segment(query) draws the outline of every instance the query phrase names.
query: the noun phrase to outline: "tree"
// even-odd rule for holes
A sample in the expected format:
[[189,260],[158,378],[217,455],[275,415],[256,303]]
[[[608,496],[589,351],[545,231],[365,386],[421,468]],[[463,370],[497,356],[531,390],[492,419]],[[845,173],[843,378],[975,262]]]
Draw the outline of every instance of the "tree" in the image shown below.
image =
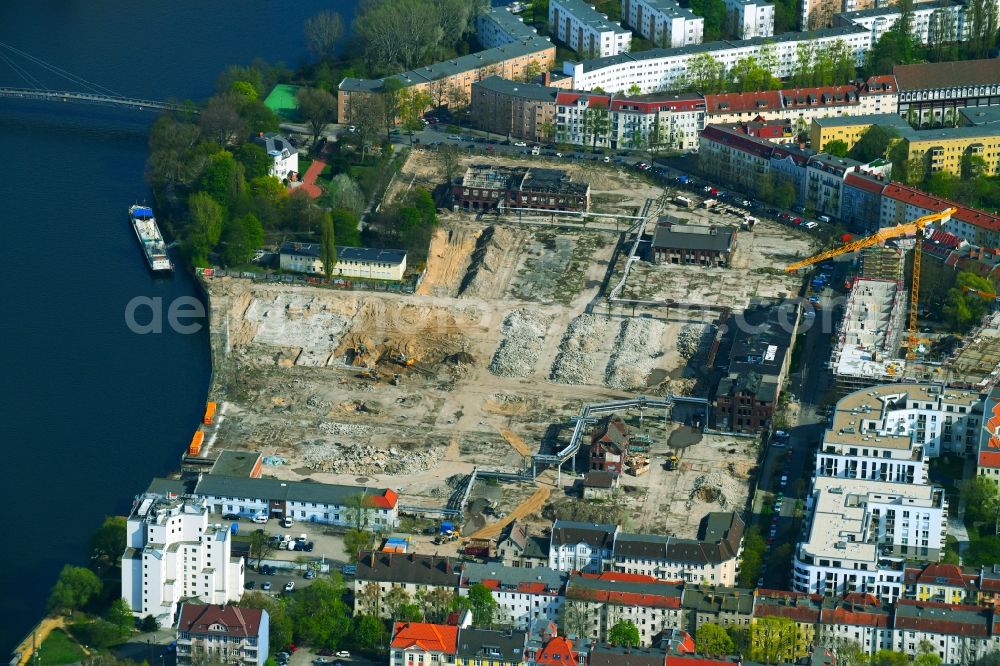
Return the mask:
[[289,614],[288,607],[280,598],[276,598],[260,592],[246,592],[240,599],[239,603],[241,607],[266,610],[269,614],[270,634],[269,643],[272,653],[282,649],[293,640],[293,627],[292,620]]
[[863,163],[867,163],[879,158],[885,158],[891,145],[898,139],[898,134],[894,129],[877,125],[873,125],[863,132],[848,154],[849,157]]
[[102,587],[101,580],[88,568],[69,565],[65,565],[51,591],[47,606],[50,611],[69,612],[80,609],[100,594]]
[[536,60],[531,60],[524,66],[522,78],[524,82],[530,83],[537,77],[542,74],[543,70],[541,64]]
[[813,60],[815,53],[815,46],[812,42],[804,41],[796,44],[796,64],[794,72],[792,76],[792,83],[794,87],[806,87],[812,85],[813,71]]
[[869,658],[859,643],[854,640],[845,640],[836,645],[835,652],[838,666],[869,666]]
[[327,125],[336,120],[337,114],[337,101],[335,96],[328,91],[317,88],[302,87],[296,94],[296,99],[300,116],[309,124],[314,144],[319,139]]
[[919,642],[918,647],[918,653],[913,662],[916,666],[939,666],[943,662],[937,653],[936,645],[925,639]]
[[482,584],[477,583],[469,588],[467,599],[473,615],[473,624],[480,626],[491,626],[493,623],[498,611],[499,605],[489,588]]
[[591,623],[593,619],[591,611],[588,605],[584,602],[577,601],[566,599],[560,612],[561,618],[560,624],[563,632],[566,636],[577,637],[590,637],[592,627]]
[[423,612],[420,606],[414,603],[400,605],[393,618],[397,621],[406,622],[420,622],[424,620]]
[[383,122],[384,99],[382,95],[372,93],[352,97],[352,102],[350,112],[350,120],[356,127],[356,134],[361,146],[361,159],[363,163],[367,152],[367,148],[380,129]]
[[627,89],[627,94],[631,96],[636,96],[641,94],[641,87],[637,84],[633,84]]
[[128,636],[131,632],[134,625],[134,618],[127,601],[120,597],[112,601],[107,613],[107,620],[112,624],[118,628],[122,637]]
[[424,91],[411,88],[400,91],[398,108],[404,131],[411,134],[410,141],[412,145],[412,133],[422,129],[422,115],[432,102],[430,94]]
[[766,545],[760,531],[756,529],[751,529],[746,536],[743,553],[739,568],[738,587],[755,588],[757,580],[763,565],[763,556],[766,549]]
[[986,161],[981,155],[969,154],[964,154],[961,160],[961,176],[962,180],[971,180],[979,178],[985,174],[987,169],[987,165]]
[[[965,504],[965,513],[967,518],[973,522],[994,521],[1000,508],[997,485],[986,477],[977,476],[971,479],[960,483],[959,488]],[[988,291],[992,291],[992,287],[987,281],[971,272],[959,272],[956,281],[958,286],[949,291],[949,299],[954,291],[961,291],[961,286],[978,289],[985,287]],[[973,293],[968,295],[978,299]]]
[[822,147],[822,151],[836,157],[842,158],[847,157],[849,150],[847,143],[842,140],[830,140]]
[[254,143],[248,142],[236,147],[233,152],[235,159],[243,166],[245,177],[249,180],[270,175],[270,171],[273,165],[273,161],[264,148]]
[[215,153],[209,158],[200,182],[202,189],[225,209],[231,211],[243,196],[246,190],[246,183],[243,165],[236,161],[232,153],[223,150]]
[[708,42],[719,39],[723,36],[726,18],[726,8],[723,0],[690,0],[689,5],[690,10],[695,14],[704,18],[704,41]]
[[699,53],[690,58],[687,65],[686,88],[704,94],[712,94],[721,92],[725,78],[725,65],[709,53]]
[[543,139],[546,143],[551,143],[555,140],[556,132],[556,127],[551,119],[546,119],[542,124],[540,132]]
[[444,39],[445,31],[439,21],[439,13],[422,0],[385,0],[366,3],[355,19],[353,31],[358,43],[363,45],[363,56],[370,74],[376,76],[387,72],[413,69],[423,63],[425,59],[436,55],[438,44]]
[[871,666],[908,666],[910,662],[908,655],[890,650],[879,650],[871,659]]
[[637,627],[631,620],[620,620],[611,627],[608,631],[608,641],[611,645],[630,647],[638,646],[640,642],[640,635]]
[[248,263],[254,255],[255,251],[263,246],[264,236],[263,227],[257,217],[251,213],[237,218],[232,218],[225,224],[221,242],[223,247],[221,253],[221,259],[226,266],[238,266]]
[[989,0],[971,0],[967,8],[966,16],[969,27],[969,37],[967,47],[972,58],[984,58],[988,56],[989,52],[996,44],[998,20],[996,3]]
[[97,560],[117,564],[121,555],[125,551],[126,539],[126,518],[122,516],[106,516],[102,525],[91,537],[90,542],[91,557]]
[[355,619],[354,637],[355,641],[363,647],[371,650],[383,647],[387,633],[385,624],[379,617],[369,614],[357,615]]
[[[360,188],[354,180],[347,173],[339,173],[332,179],[329,188],[329,205],[334,209],[344,209],[351,212],[356,218],[361,216],[367,208],[367,202]],[[342,244],[348,244],[342,240]]]
[[202,134],[205,138],[213,141],[224,147],[228,146],[244,139],[247,133],[247,125],[240,113],[241,103],[240,96],[228,93],[214,95],[210,98],[198,117]]
[[599,140],[605,140],[610,129],[610,118],[607,108],[590,106],[584,111],[583,123],[584,137],[590,137],[592,144],[592,149],[596,152],[597,144]]
[[281,219],[284,205],[288,197],[287,190],[277,178],[272,176],[264,176],[252,179],[248,185],[248,189],[254,212],[265,228],[272,228],[278,225]]
[[328,212],[321,223],[320,258],[322,262],[324,275],[328,278],[330,278],[337,262],[337,257],[336,240],[334,230],[332,216]]
[[394,586],[385,594],[384,601],[391,617],[398,618],[401,610],[406,606],[411,605],[413,601],[409,593],[402,587]]
[[343,26],[341,17],[339,13],[328,11],[323,11],[306,20],[304,26],[305,40],[308,49],[315,59],[322,61],[335,59],[337,51],[337,45],[343,32]]
[[454,182],[459,170],[461,164],[460,160],[461,156],[457,148],[452,144],[443,144],[438,147],[436,153],[439,169],[447,182],[449,186]]
[[150,614],[141,619],[140,630],[147,633],[156,631],[160,628],[159,623],[155,617]]
[[794,661],[797,655],[798,630],[793,620],[781,617],[766,617],[760,619],[751,626],[751,658],[768,664]]
[[955,187],[959,179],[952,173],[945,171],[940,171],[931,174],[926,180],[923,189],[932,195],[948,198],[953,198]]
[[721,626],[710,623],[705,623],[698,627],[696,633],[696,646],[698,652],[712,656],[725,656],[735,654],[736,650],[733,640]]
[[344,590],[342,581],[338,577],[330,579],[317,579],[310,585],[296,592],[288,608],[292,623],[295,641],[330,650],[340,647],[352,629],[351,612],[342,599]]
[[355,563],[358,561],[358,552],[370,550],[373,544],[373,538],[372,534],[366,531],[358,529],[349,529],[344,537],[344,546],[349,558],[350,562]]
[[428,622],[441,622],[445,620],[452,607],[455,596],[454,592],[449,589],[441,587],[436,587],[429,590],[418,598],[424,604],[424,612]]
[[249,554],[251,559],[257,559],[258,565],[275,549],[270,535],[263,531],[256,531],[251,535],[250,546],[250,550]]
[[225,221],[225,212],[221,205],[207,192],[196,192],[188,198],[188,208],[190,220],[188,238],[191,256],[204,259],[207,255],[220,241]]

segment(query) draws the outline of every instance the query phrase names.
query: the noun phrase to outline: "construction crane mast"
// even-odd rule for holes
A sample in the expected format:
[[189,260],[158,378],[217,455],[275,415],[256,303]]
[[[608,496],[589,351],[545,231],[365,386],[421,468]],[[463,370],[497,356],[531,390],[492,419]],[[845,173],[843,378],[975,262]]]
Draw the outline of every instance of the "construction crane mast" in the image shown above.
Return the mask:
[[913,268],[911,284],[908,335],[907,358],[912,360],[915,356],[919,293],[922,253],[922,231],[928,224],[946,222],[956,212],[956,208],[949,208],[942,211],[923,216],[907,223],[881,229],[874,234],[865,238],[853,241],[790,265],[785,268],[785,272],[792,272],[844,254],[851,253],[878,244],[887,240],[910,235],[916,235],[913,256]]

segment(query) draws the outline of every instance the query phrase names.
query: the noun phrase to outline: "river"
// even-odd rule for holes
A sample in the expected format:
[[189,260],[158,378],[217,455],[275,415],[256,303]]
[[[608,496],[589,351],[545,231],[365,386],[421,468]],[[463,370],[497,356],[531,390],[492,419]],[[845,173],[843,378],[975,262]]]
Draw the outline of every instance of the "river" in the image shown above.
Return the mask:
[[[8,537],[0,571],[0,646],[12,647],[42,614],[48,593],[64,563],[86,564],[88,538],[107,514],[125,513],[152,477],[177,469],[179,457],[202,414],[209,380],[210,360],[207,331],[138,335],[126,327],[125,308],[133,297],[161,298],[164,309],[177,298],[197,296],[196,284],[183,271],[164,279],[151,277],[127,219],[127,206],[150,197],[143,177],[150,113],[82,105],[0,100],[1,245],[5,297],[0,324],[5,338],[2,410],[4,480],[0,492]],[[349,23],[355,0],[143,0],[38,0],[0,3],[0,40],[120,94],[151,99],[208,97],[217,74],[228,64],[247,64],[257,57],[295,67],[305,56],[302,22],[321,9],[336,8]],[[0,58],[0,85],[24,86],[17,72]],[[28,71],[54,89],[68,85],[37,67]]]

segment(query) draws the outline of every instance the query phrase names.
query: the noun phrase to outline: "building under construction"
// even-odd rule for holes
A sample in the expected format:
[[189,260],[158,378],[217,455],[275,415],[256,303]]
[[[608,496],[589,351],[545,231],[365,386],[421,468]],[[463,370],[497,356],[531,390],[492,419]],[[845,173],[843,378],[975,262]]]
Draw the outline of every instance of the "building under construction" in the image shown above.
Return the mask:
[[863,278],[899,281],[903,279],[904,253],[896,244],[886,246],[878,245],[863,249],[860,254],[860,265],[859,276]]
[[899,354],[901,340],[906,327],[907,303],[906,293],[901,280],[858,278],[853,284],[839,329],[835,348],[831,360],[831,367],[835,378],[837,391],[841,394],[873,385],[901,381],[906,366]]
[[451,189],[453,208],[473,211],[487,211],[523,208],[536,210],[586,212],[589,208],[590,187],[588,183],[572,181],[568,173],[562,170],[477,164],[469,167],[460,181],[452,184]]

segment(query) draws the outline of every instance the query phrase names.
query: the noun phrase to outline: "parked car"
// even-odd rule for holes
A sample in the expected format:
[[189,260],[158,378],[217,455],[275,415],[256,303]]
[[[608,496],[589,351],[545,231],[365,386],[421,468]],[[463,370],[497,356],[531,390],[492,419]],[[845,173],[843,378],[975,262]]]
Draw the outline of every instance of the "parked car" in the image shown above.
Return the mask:
[[265,591],[269,591],[272,589],[272,585],[270,581],[265,581],[261,586],[261,590]]
[[294,523],[291,517],[286,516],[282,519],[281,524],[282,527],[287,529],[293,527]]
[[295,586],[295,582],[293,581],[288,581],[284,586],[284,591],[287,592],[291,592],[294,590]]
[[223,515],[223,520],[237,520],[241,517],[237,514],[229,513]]
[[253,590],[255,587],[255,582],[251,580],[252,581],[246,581],[245,584],[245,589],[248,590]]
[[305,579],[310,580],[315,578],[315,572],[313,569],[309,569],[305,572],[304,577]]
[[347,651],[342,650],[337,652],[336,651],[335,656],[339,658],[350,658],[350,653]]
[[516,147],[527,147],[527,143],[523,141],[517,141],[512,144]]

